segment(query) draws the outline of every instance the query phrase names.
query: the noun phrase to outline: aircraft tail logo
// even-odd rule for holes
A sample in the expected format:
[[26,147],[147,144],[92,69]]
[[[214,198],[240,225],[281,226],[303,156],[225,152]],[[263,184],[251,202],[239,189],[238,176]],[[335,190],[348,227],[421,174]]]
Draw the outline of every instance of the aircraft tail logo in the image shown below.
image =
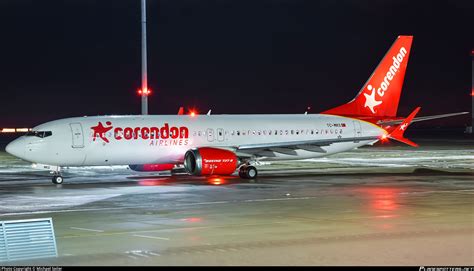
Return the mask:
[[348,103],[326,111],[322,113],[346,116],[363,117],[395,117],[397,112],[399,102],[412,42],[414,36],[399,36],[374,71],[355,98]]

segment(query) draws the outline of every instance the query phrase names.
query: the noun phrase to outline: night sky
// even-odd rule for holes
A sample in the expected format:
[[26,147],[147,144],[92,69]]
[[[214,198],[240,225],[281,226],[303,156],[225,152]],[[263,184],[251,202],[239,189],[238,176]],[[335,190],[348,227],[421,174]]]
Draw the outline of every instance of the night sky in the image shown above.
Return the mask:
[[[149,86],[154,91],[149,100],[150,114],[175,114],[180,106],[195,107],[204,113],[211,107],[214,114],[277,113],[303,113],[307,106],[311,106],[311,113],[316,113],[349,101],[355,96],[398,35],[413,35],[414,39],[398,113],[404,117],[417,105],[423,106],[420,115],[465,111],[470,111],[471,65],[470,53],[474,46],[474,1],[375,1],[251,0],[190,1],[186,0],[148,0],[148,54]],[[46,121],[73,116],[113,114],[140,114],[140,97],[135,93],[140,86],[140,0],[116,1],[79,0],[75,1],[0,0],[0,116],[0,126],[33,126]],[[453,123],[463,125],[470,118],[452,118]]]

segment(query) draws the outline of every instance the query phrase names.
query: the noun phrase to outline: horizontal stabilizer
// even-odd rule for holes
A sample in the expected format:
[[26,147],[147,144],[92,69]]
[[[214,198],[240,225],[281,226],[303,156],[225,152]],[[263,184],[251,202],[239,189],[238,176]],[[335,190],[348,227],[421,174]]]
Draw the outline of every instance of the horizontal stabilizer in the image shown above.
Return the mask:
[[420,146],[416,143],[408,139],[403,137],[404,138],[393,138],[393,139],[398,141],[404,143],[413,147],[418,147]]
[[[412,123],[417,122],[430,120],[443,118],[456,116],[468,114],[470,112],[458,112],[456,113],[452,113],[437,115],[428,116],[418,117],[413,119]],[[379,121],[377,123],[378,125],[382,125],[384,126],[389,125],[389,126],[393,125],[397,125],[402,123],[403,121],[403,119],[400,119],[396,120],[389,120],[383,121],[385,120]]]
[[419,111],[422,107],[417,107],[400,125],[387,136],[389,138],[409,145],[414,147],[418,147],[418,145],[412,141],[404,137],[404,133],[408,127],[411,123],[415,116]]

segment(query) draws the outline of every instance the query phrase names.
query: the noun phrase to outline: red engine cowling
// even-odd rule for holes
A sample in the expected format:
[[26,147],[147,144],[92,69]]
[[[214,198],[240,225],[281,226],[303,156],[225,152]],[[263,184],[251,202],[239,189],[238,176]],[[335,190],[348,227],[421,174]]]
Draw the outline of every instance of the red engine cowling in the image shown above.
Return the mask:
[[206,147],[190,149],[186,152],[184,160],[184,165],[187,172],[193,175],[201,176],[204,175],[231,175],[236,169],[238,165],[238,159],[235,153],[231,151],[216,148]]
[[175,165],[173,164],[144,164],[142,165],[129,165],[129,168],[135,171],[143,172],[160,171],[164,171],[171,170],[173,169]]

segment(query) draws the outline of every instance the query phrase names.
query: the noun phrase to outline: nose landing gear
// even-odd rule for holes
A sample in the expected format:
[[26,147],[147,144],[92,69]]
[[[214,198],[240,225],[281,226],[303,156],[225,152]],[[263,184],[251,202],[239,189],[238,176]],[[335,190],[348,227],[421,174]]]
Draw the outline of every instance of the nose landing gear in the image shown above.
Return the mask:
[[53,173],[52,182],[55,184],[62,184],[64,180],[64,179],[61,174],[60,169],[60,167],[58,166],[55,171],[51,172]]

